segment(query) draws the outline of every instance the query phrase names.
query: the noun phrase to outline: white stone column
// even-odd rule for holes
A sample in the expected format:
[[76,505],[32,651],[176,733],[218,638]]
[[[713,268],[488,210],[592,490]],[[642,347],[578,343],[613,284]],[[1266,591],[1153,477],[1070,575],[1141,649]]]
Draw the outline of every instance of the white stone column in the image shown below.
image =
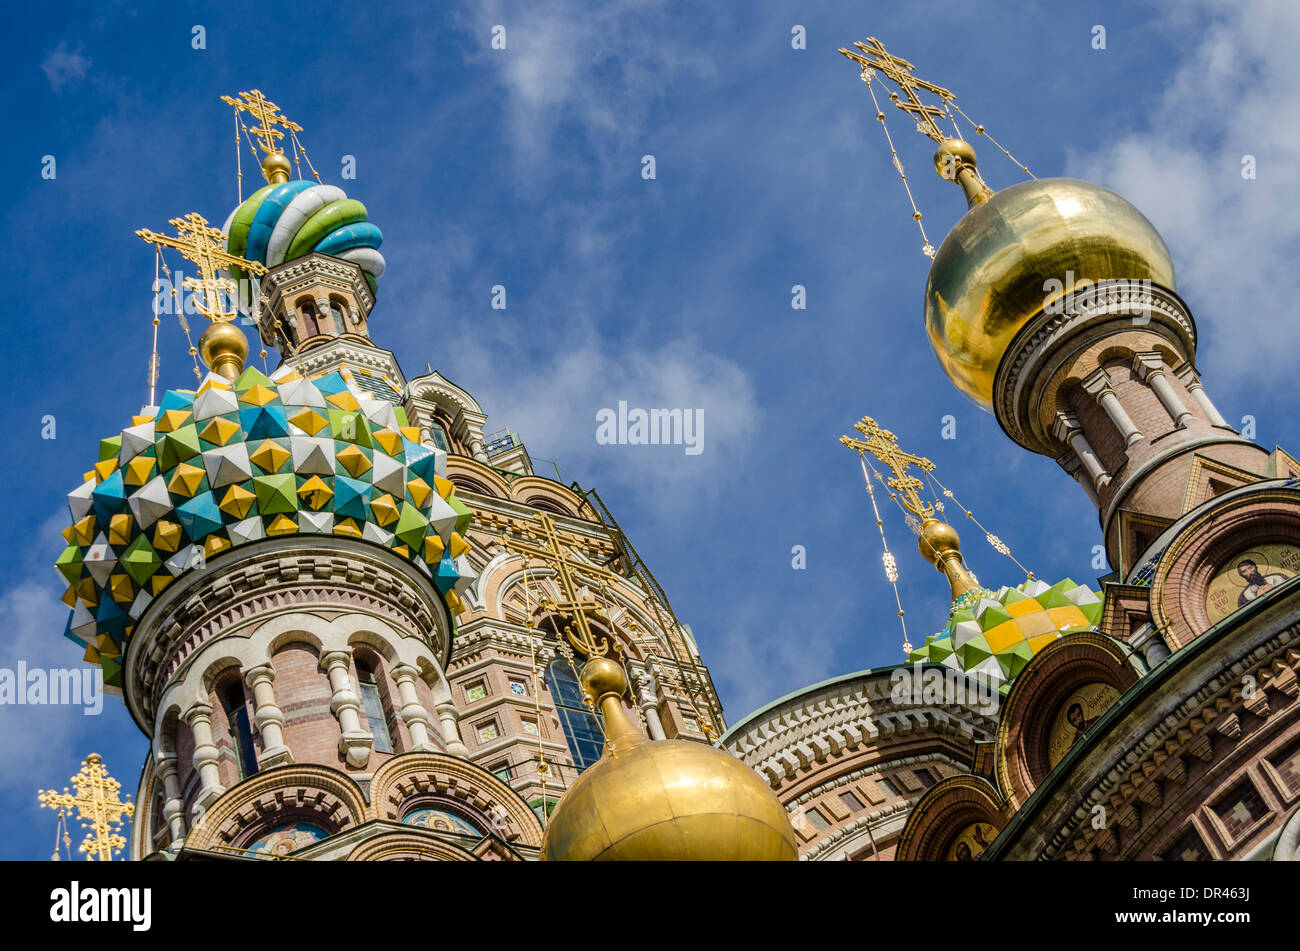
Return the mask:
[[1081,385],[1086,392],[1093,396],[1106,412],[1123,436],[1126,446],[1130,446],[1141,439],[1142,435],[1119,401],[1104,370],[1099,368],[1083,380]]
[[1190,364],[1184,363],[1175,373],[1183,383],[1198,406],[1214,426],[1227,429],[1231,428],[1211,401],[1204,389],[1198,374]]
[[320,665],[327,673],[332,693],[330,708],[338,720],[341,730],[339,753],[344,755],[348,764],[358,768],[367,764],[373,745],[373,738],[368,729],[363,729],[360,717],[360,699],[352,687],[350,672],[351,654],[346,651],[329,651],[322,655]]
[[459,713],[453,702],[448,701],[440,704],[436,708],[441,724],[443,737],[447,748],[447,752],[452,755],[464,758],[468,758],[469,752],[461,739],[458,728]]
[[1065,472],[1082,486],[1093,505],[1100,505],[1096,489],[1090,476],[1085,472],[1082,461],[1073,449],[1057,460]]
[[270,664],[261,664],[245,672],[245,679],[251,690],[254,704],[254,726],[258,730],[262,743],[263,751],[258,757],[259,768],[265,768],[292,763],[293,759],[291,752],[285,743],[283,734],[284,714],[275,701],[273,682],[276,675]]
[[1069,445],[1083,466],[1092,482],[1095,491],[1100,489],[1110,481],[1110,477],[1083,432],[1074,414],[1058,413],[1053,429],[1053,435],[1059,440]]
[[1173,420],[1176,427],[1184,428],[1187,421],[1194,417],[1173,389],[1167,378],[1162,355],[1156,350],[1136,354],[1134,358],[1134,368],[1141,378],[1150,385],[1160,401]]
[[419,700],[415,685],[419,672],[415,667],[405,664],[397,664],[391,669],[392,676],[396,684],[400,703],[400,713],[408,728],[414,750],[436,751],[437,747],[431,742],[429,730],[430,716],[426,708]]
[[194,742],[193,763],[200,780],[200,789],[196,799],[195,812],[196,819],[226,790],[221,784],[218,766],[219,752],[214,743],[211,724],[212,706],[200,701],[188,709],[183,715],[192,732]]
[[168,827],[169,837],[168,849],[174,851],[181,846],[186,834],[184,818],[184,805],[179,785],[177,757],[173,754],[165,754],[156,758],[156,773],[163,786],[163,817]]
[[645,718],[648,732],[652,740],[665,740],[666,736],[658,710],[658,699],[656,693],[657,684],[652,675],[640,673],[633,671],[633,691],[638,701],[638,706]]

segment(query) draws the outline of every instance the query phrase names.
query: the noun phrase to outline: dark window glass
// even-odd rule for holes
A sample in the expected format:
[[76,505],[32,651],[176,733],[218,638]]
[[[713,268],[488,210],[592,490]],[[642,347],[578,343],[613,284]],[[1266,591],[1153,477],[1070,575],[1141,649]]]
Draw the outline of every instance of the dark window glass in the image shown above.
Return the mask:
[[230,738],[236,753],[236,759],[241,779],[257,772],[257,760],[252,735],[251,725],[243,690],[237,681],[227,687],[224,693],[224,701],[225,711],[230,731]]
[[596,716],[583,704],[581,689],[566,660],[558,658],[546,670],[547,682],[576,767],[580,771],[596,762],[600,757],[603,747],[603,734]]
[[436,447],[446,452],[450,452],[450,443],[445,429],[441,423],[435,421],[431,423],[429,429],[430,437]]
[[373,669],[362,663],[357,664],[364,709],[373,739],[373,747],[376,752],[387,753],[395,752],[378,684]]

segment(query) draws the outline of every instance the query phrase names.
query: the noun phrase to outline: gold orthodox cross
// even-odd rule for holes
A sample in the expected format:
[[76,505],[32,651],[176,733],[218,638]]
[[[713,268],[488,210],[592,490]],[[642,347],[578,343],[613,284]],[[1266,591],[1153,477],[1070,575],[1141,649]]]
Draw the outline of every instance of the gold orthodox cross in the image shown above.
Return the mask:
[[921,499],[918,491],[924,484],[910,473],[910,467],[914,466],[925,474],[936,468],[930,460],[904,451],[898,446],[895,434],[882,428],[870,417],[865,417],[854,426],[867,439],[861,440],[846,436],[839,438],[842,444],[873,455],[895,474],[886,482],[888,486],[899,494],[901,504],[924,522],[934,517],[934,506]]
[[906,101],[901,101],[896,94],[891,94],[891,99],[899,108],[913,116],[917,124],[917,129],[935,141],[942,143],[946,137],[935,120],[947,117],[948,113],[943,109],[925,103],[918,94],[918,90],[928,91],[946,103],[955,99],[955,95],[945,88],[921,79],[912,75],[913,64],[886,51],[881,41],[874,37],[868,37],[865,43],[860,42],[853,44],[861,53],[841,48],[840,53],[861,66],[863,70],[878,70],[899,87]]
[[233,294],[236,289],[233,280],[218,275],[221,269],[237,266],[257,276],[267,273],[267,267],[226,252],[226,234],[219,228],[211,226],[204,217],[194,211],[184,217],[171,219],[169,223],[178,231],[175,237],[157,234],[146,229],[135,231],[142,240],[155,246],[175,249],[186,259],[194,263],[199,271],[199,278],[186,278],[182,284],[186,288],[201,293],[203,297],[195,299],[195,307],[201,315],[214,322],[229,322],[235,319],[235,310],[222,307],[221,292]]
[[247,111],[259,124],[248,131],[257,138],[262,149],[267,155],[284,151],[277,141],[285,136],[278,126],[292,132],[302,131],[302,127],[280,113],[278,105],[266,99],[259,89],[239,93],[240,99],[222,95],[222,101],[232,106],[238,111]]
[[135,805],[130,802],[121,802],[118,795],[122,785],[109,775],[99,755],[91,753],[83,763],[80,772],[70,779],[78,792],[71,794],[66,786],[62,794],[49,790],[38,792],[40,804],[67,814],[76,809],[84,827],[90,829],[78,850],[87,854],[88,860],[111,861],[114,852],[119,851],[126,845],[126,839],[116,832],[124,818],[133,816]]
[[526,558],[535,558],[555,571],[564,600],[557,602],[548,600],[543,606],[569,615],[573,623],[565,625],[564,631],[573,647],[588,658],[608,654],[610,643],[606,638],[597,639],[590,626],[588,615],[600,616],[604,614],[602,605],[589,596],[584,578],[608,585],[616,583],[622,577],[603,567],[592,564],[578,557],[575,543],[580,541],[580,537],[558,531],[554,520],[547,512],[541,512],[536,520],[540,525],[540,532],[534,532],[530,526],[524,527],[523,533],[531,542],[523,542],[503,537],[502,546]]

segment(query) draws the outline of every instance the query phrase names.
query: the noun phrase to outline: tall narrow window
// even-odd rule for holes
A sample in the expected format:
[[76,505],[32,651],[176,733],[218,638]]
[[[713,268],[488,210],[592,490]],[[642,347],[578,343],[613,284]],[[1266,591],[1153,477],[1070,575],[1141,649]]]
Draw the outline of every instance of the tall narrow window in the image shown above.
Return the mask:
[[344,317],[344,308],[342,302],[336,297],[329,298],[329,305],[330,313],[334,321],[336,332],[341,333],[348,329]]
[[596,716],[583,704],[581,689],[566,660],[558,658],[547,667],[546,679],[562,727],[576,767],[580,771],[596,762],[600,757],[603,747],[603,734]]
[[358,660],[357,667],[363,702],[363,706],[373,738],[373,747],[376,752],[387,753],[395,752],[374,668]]
[[446,452],[450,452],[450,443],[445,429],[442,423],[432,420],[429,429],[430,438],[438,448]]
[[303,325],[300,339],[304,340],[317,335],[319,332],[316,308],[314,302],[308,300],[300,302],[299,308],[300,316]]
[[245,695],[241,685],[237,680],[227,686],[223,692],[223,704],[229,728],[231,743],[236,755],[236,760],[240,780],[257,772],[258,767]]

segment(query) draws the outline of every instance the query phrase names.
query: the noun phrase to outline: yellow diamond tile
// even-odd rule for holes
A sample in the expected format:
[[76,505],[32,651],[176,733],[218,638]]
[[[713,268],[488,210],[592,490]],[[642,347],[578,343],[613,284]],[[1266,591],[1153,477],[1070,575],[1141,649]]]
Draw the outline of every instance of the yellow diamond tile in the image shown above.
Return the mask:
[[255,493],[236,484],[230,486],[218,507],[223,512],[236,519],[245,519],[256,501]]
[[433,564],[440,561],[444,550],[444,546],[441,539],[437,534],[431,533],[424,539],[424,549],[423,556],[426,562]]
[[135,486],[142,486],[151,479],[155,473],[156,459],[150,456],[137,456],[130,459],[124,468],[123,479],[125,484]]
[[329,419],[308,407],[288,418],[291,423],[310,435],[315,436],[329,425]]
[[94,479],[98,484],[99,479],[94,469],[82,473],[82,480],[84,482]]
[[420,433],[418,427],[405,426],[407,427],[399,427],[402,435],[412,442],[416,443],[420,443]]
[[441,497],[445,500],[449,498],[454,491],[454,486],[450,481],[440,476],[435,475],[434,478],[435,487]]
[[238,396],[238,402],[255,406],[264,406],[278,399],[278,392],[259,383]]
[[349,445],[336,453],[336,461],[345,468],[352,478],[358,478],[371,468],[372,464],[363,451],[354,445]]
[[110,575],[108,589],[113,599],[119,603],[129,604],[134,600],[135,594],[130,577],[124,573]]
[[372,434],[372,438],[383,448],[388,455],[395,456],[402,450],[402,440],[400,434],[387,429],[376,429]]
[[155,525],[154,534],[152,545],[159,552],[173,553],[177,551],[182,535],[180,523],[161,518]]
[[1053,633],[1040,635],[1028,640],[1028,643],[1031,649],[1035,654],[1048,644],[1060,637],[1059,631]]
[[391,494],[384,494],[372,500],[370,504],[376,521],[381,527],[386,526],[396,521],[399,516],[398,508]]
[[94,647],[88,645],[83,655],[83,661],[93,664],[100,664],[100,658],[98,653]]
[[174,580],[172,576],[160,573],[153,575],[150,579],[152,592],[155,597],[163,590]]
[[1023,616],[1034,612],[1043,610],[1041,605],[1036,599],[1030,598],[1026,598],[1022,600],[1004,605],[1005,609],[1010,616],[1014,618]]
[[342,410],[349,411],[359,411],[361,407],[351,391],[346,390],[340,393],[333,394],[326,396],[327,402]]
[[224,446],[232,437],[240,431],[239,425],[228,419],[218,416],[206,424],[199,434],[201,438],[211,443]]
[[106,634],[99,634],[96,639],[96,650],[100,655],[109,657],[120,656],[120,652],[110,636]]
[[456,532],[453,531],[449,537],[448,546],[448,550],[452,558],[457,558],[469,550],[470,546],[468,542]]
[[232,547],[232,543],[227,539],[216,534],[212,534],[206,537],[204,545],[205,557],[212,557]]
[[136,415],[131,418],[131,426],[135,426],[154,421],[155,416],[149,415]]
[[203,468],[186,463],[180,463],[176,468],[168,484],[169,491],[175,494],[192,498],[199,490],[206,472]]
[[161,413],[155,425],[155,433],[166,433],[175,431],[190,421],[193,413],[189,410],[171,410]]
[[73,524],[70,528],[78,544],[87,545],[92,543],[96,527],[96,520],[94,514],[88,514]]
[[319,510],[328,505],[334,494],[332,489],[318,476],[311,476],[297,491],[298,496],[312,509]]
[[997,653],[1018,642],[1024,640],[1018,623],[1014,619],[997,624],[984,635],[992,651]]
[[403,558],[409,558],[410,554],[409,548],[404,544],[396,545],[392,550],[393,552]]
[[70,608],[74,608],[76,605],[76,589],[70,585],[61,598],[63,603]]
[[288,370],[285,374],[278,376],[276,381],[278,385],[284,385],[303,379],[302,375],[297,370]]
[[62,530],[61,531],[61,535],[68,544],[72,544],[75,537],[75,531],[74,526],[70,525]]
[[332,533],[357,538],[362,537],[362,532],[353,519],[349,518],[337,520]]
[[297,521],[284,514],[279,514],[273,519],[271,523],[265,530],[268,535],[281,535],[297,533]]
[[291,451],[282,445],[268,439],[256,447],[250,454],[250,460],[260,468],[269,473],[276,473],[292,455]]
[[108,540],[110,544],[119,545],[129,544],[133,519],[130,514],[124,513],[111,516],[108,532]]
[[1016,619],[1021,632],[1022,637],[1026,639],[1043,634],[1058,631],[1057,626],[1048,612],[1043,609],[1037,612],[1028,614]]
[[77,594],[80,600],[88,606],[93,607],[97,606],[98,602],[98,595],[93,578],[88,577],[80,581],[77,586]]
[[94,473],[99,481],[103,481],[113,474],[117,467],[118,462],[116,456],[97,463],[94,467]]
[[422,478],[416,477],[406,483],[407,489],[417,507],[423,508],[429,499],[432,491],[428,484]]
[[1048,613],[1058,630],[1089,625],[1088,620],[1079,608],[1073,605],[1048,609]]
[[450,590],[445,594],[445,599],[448,607],[453,614],[460,615],[466,608],[454,591]]

